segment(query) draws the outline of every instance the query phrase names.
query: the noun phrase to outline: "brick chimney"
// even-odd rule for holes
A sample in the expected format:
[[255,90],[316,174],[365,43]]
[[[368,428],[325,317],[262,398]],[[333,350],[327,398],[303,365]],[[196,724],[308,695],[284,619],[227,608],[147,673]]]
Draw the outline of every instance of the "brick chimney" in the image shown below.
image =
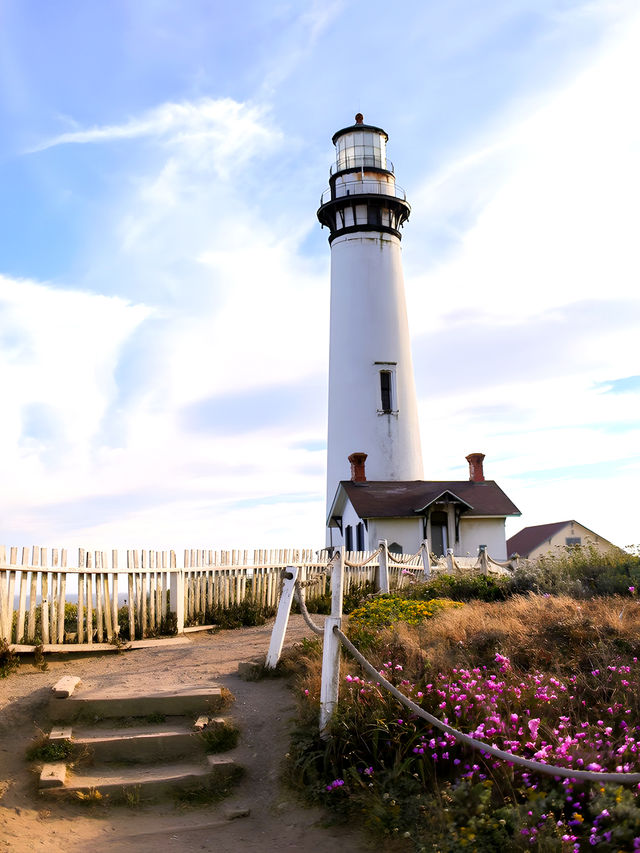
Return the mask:
[[351,480],[355,483],[359,483],[366,482],[365,467],[365,461],[367,458],[367,454],[362,452],[355,452],[348,456],[348,460],[351,464]]
[[483,461],[486,455],[482,453],[471,453],[465,457],[469,464],[469,478],[471,482],[484,482],[485,479],[483,469]]

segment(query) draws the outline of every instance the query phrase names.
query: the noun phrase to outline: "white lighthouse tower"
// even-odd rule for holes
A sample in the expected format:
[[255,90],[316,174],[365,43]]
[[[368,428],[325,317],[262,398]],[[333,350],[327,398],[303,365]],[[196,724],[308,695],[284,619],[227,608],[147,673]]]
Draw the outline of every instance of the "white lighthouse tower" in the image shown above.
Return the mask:
[[327,486],[327,511],[330,507],[339,482],[350,477],[349,455],[355,452],[367,454],[366,467],[367,481],[406,481],[423,479],[423,470],[412,359],[411,354],[401,258],[401,228],[411,212],[404,191],[396,185],[393,164],[386,158],[387,133],[381,128],[364,124],[362,114],[356,115],[356,123],[333,134],[337,162],[331,167],[329,188],[323,195],[317,218],[330,230],[331,260],[331,298]]

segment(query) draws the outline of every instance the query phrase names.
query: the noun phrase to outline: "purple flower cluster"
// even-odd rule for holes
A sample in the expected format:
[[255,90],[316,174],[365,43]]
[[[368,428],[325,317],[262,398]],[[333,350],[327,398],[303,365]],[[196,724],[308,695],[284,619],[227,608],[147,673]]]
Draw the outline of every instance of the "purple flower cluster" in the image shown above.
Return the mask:
[[[541,671],[515,672],[508,657],[496,653],[494,673],[486,665],[470,669],[456,668],[435,674],[428,683],[413,683],[404,677],[403,666],[388,659],[379,672],[400,687],[406,695],[446,723],[503,750],[547,764],[599,771],[638,772],[640,768],[640,721],[632,718],[628,699],[640,689],[640,665],[635,657],[631,663],[615,661],[602,670],[561,678]],[[410,762],[424,763],[430,774],[454,784],[483,782],[488,785],[500,778],[509,782],[519,808],[520,836],[527,845],[537,845],[538,839],[551,833],[562,841],[562,850],[622,849],[616,835],[615,804],[636,810],[640,822],[640,786],[625,790],[611,801],[613,786],[581,785],[574,780],[533,773],[513,764],[497,760],[482,751],[470,752],[449,734],[433,728],[405,708],[400,718],[397,704],[378,683],[347,674],[345,681],[348,688],[345,699],[351,702],[355,713],[384,722],[384,747],[400,751]],[[376,759],[364,771],[360,763],[358,773],[373,776]],[[338,778],[325,787],[331,792],[345,783]],[[601,701],[585,701],[589,691]],[[640,836],[633,840],[633,849],[640,849]]]

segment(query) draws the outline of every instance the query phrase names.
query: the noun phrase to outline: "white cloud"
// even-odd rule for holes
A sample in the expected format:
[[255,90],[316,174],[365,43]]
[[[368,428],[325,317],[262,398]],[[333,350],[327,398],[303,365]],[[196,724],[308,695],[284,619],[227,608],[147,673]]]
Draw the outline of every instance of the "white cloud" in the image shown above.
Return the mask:
[[[280,542],[283,525],[296,524],[301,543],[322,539],[322,511],[314,514],[305,496],[324,493],[324,465],[317,462],[322,453],[295,446],[324,436],[324,420],[284,409],[274,419],[268,398],[251,408],[247,426],[250,435],[217,430],[216,405],[225,406],[225,395],[272,387],[303,391],[324,372],[327,351],[328,291],[325,273],[300,255],[297,244],[306,230],[282,202],[278,177],[268,178],[275,155],[281,168],[282,154],[276,147],[280,133],[269,125],[262,111],[228,101],[164,106],[119,126],[69,132],[49,143],[113,143],[129,137],[147,148],[149,140],[162,142],[129,180],[123,180],[107,214],[109,225],[97,245],[88,246],[86,279],[94,290],[108,290],[116,283],[120,292],[140,294],[148,309],[128,308],[135,325],[110,315],[113,306],[126,306],[124,300],[61,292],[34,284],[46,300],[58,297],[67,322],[82,329],[76,336],[64,334],[71,355],[91,343],[91,353],[74,374],[61,354],[50,367],[65,390],[56,410],[74,404],[65,421],[65,484],[59,488],[60,466],[48,456],[33,454],[37,464],[27,463],[18,450],[20,417],[11,442],[16,451],[15,474],[31,472],[23,491],[7,510],[6,521],[15,530],[57,544],[81,545],[97,541],[107,548],[159,539],[172,548],[189,538],[212,537],[217,542],[247,541],[247,509],[234,508],[234,501],[267,501],[257,512],[264,535],[254,532],[256,547]],[[41,321],[24,310],[14,323],[30,337],[40,337]],[[210,428],[190,424],[185,412],[204,402]],[[299,509],[269,503],[275,494],[299,495]],[[46,353],[34,353],[33,373],[47,379]],[[23,408],[40,399],[32,384],[26,385]],[[292,227],[282,229],[280,216],[289,217]],[[59,313],[50,307],[52,323]]]
[[20,499],[35,501],[68,496],[77,486],[76,475],[90,467],[93,440],[101,428],[102,420],[116,391],[114,376],[122,346],[150,313],[146,306],[129,304],[122,299],[55,288],[43,283],[0,277],[0,300],[3,309],[0,319],[0,357],[4,365],[0,387],[4,403],[0,429],[0,441],[4,449],[0,462],[1,479],[12,486],[0,498],[5,509],[14,508]]
[[209,149],[210,156],[224,163],[232,153],[236,162],[238,157],[242,160],[253,156],[261,146],[270,144],[273,135],[264,124],[265,109],[243,104],[228,98],[217,99],[203,98],[196,101],[184,101],[180,103],[164,103],[122,123],[68,131],[43,142],[31,149],[33,153],[61,145],[76,144],[101,144],[127,140],[149,138],[169,144],[180,146],[190,145],[202,150]]
[[[636,200],[640,191],[640,167],[637,154],[640,143],[640,116],[631,107],[635,99],[635,82],[640,74],[640,55],[636,49],[640,35],[640,18],[636,18],[604,55],[573,82],[526,118],[502,128],[495,138],[446,167],[415,194],[412,229],[449,219],[453,253],[438,267],[414,282],[413,305],[416,331],[443,323],[452,292],[465,309],[516,320],[544,309],[586,298],[609,298],[634,292],[639,265],[635,245],[640,219]],[[467,222],[471,211],[476,221]]]
[[[623,322],[622,312],[640,311],[637,291],[640,269],[638,249],[640,177],[640,118],[633,106],[640,69],[640,18],[636,15],[604,47],[600,56],[569,85],[533,107],[530,115],[510,118],[491,140],[484,139],[456,161],[445,165],[411,200],[414,210],[405,243],[411,323],[416,336],[444,338],[440,364],[417,362],[417,373],[428,390],[431,375],[451,377],[447,391],[427,394],[420,405],[427,476],[465,476],[464,454],[474,449],[487,452],[486,474],[498,480],[526,515],[510,524],[510,534],[525,525],[574,517],[619,544],[629,544],[638,460],[637,395],[605,395],[596,389],[596,383],[637,373],[637,324]],[[424,257],[416,231],[428,234],[436,226],[447,249],[439,263]],[[492,336],[508,343],[484,383],[475,369],[493,343]],[[476,357],[470,361],[465,340],[476,341]],[[530,336],[535,329],[542,331],[536,343]],[[474,375],[474,383],[464,382],[466,372]],[[510,367],[519,364],[517,377]]]

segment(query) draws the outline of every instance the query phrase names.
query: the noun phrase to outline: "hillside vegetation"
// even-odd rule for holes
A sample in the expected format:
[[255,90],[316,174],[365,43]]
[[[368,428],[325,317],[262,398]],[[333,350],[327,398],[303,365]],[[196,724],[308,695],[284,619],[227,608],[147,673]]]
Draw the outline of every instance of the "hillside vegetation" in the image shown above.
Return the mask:
[[[465,733],[519,756],[562,767],[640,773],[640,605],[635,584],[640,577],[640,558],[623,553],[605,560],[582,548],[555,559],[542,561],[505,579],[443,575],[428,584],[414,583],[400,595],[365,600],[350,616],[347,632],[377,670],[426,711]],[[296,672],[300,714],[290,753],[289,774],[297,786],[303,785],[310,798],[323,802],[337,818],[349,818],[384,839],[384,849],[431,851],[577,851],[584,850],[621,851],[640,849],[640,786],[583,782],[537,773],[461,745],[406,709],[344,654],[339,705],[328,742],[318,736],[321,642],[304,642],[287,662]]]

